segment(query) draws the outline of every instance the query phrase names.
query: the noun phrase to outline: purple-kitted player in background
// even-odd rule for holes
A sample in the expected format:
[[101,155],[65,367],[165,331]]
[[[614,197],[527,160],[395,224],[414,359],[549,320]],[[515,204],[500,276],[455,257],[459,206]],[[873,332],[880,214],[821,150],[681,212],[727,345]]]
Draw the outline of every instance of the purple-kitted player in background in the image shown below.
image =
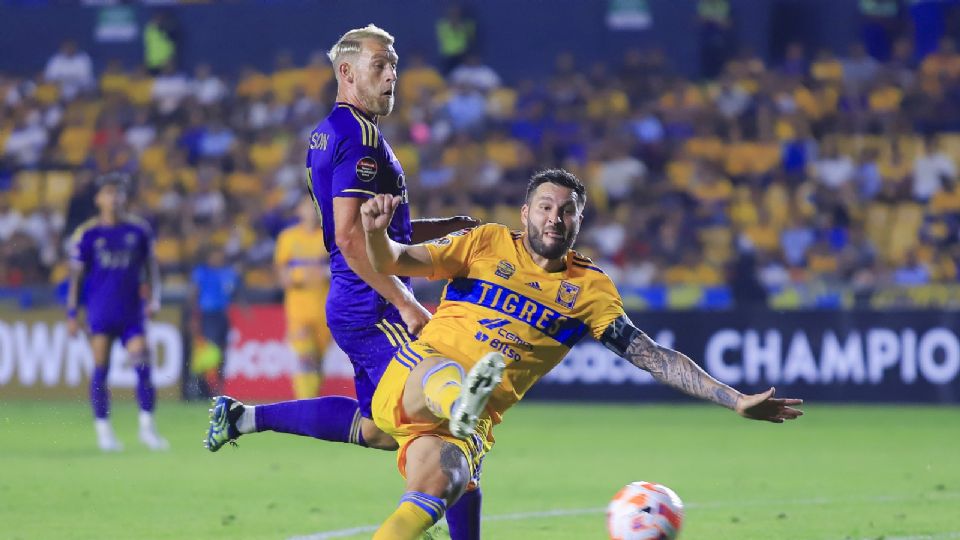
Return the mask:
[[[160,307],[160,276],[153,250],[153,239],[149,224],[143,219],[126,213],[125,208],[129,179],[121,173],[111,173],[98,178],[95,202],[100,214],[78,227],[71,240],[71,260],[70,283],[67,304],[68,329],[71,336],[76,336],[80,327],[77,318],[80,287],[82,282],[87,314],[87,321],[95,364],[90,384],[90,395],[98,444],[102,451],[119,451],[123,448],[114,433],[109,420],[110,403],[107,382],[113,340],[119,338],[126,349],[138,377],[136,394],[140,410],[139,421],[139,438],[150,450],[165,450],[169,443],[157,433],[154,418],[155,390],[151,381],[151,360],[145,337],[145,325],[148,313],[155,313]],[[143,282],[149,283],[149,298],[145,300],[142,290]]]
[[[357,400],[344,397],[326,397],[251,407],[224,395],[215,399],[205,445],[213,452],[244,434],[263,431],[282,432],[388,450],[397,450],[397,443],[372,422],[371,400],[386,366],[401,345],[414,339],[432,315],[415,299],[408,279],[376,273],[369,262],[360,215],[361,203],[381,193],[396,195],[402,200],[387,230],[393,240],[406,244],[423,242],[479,223],[474,219],[461,216],[435,220],[410,220],[406,180],[400,163],[378,128],[378,118],[393,112],[398,60],[393,37],[383,29],[370,25],[346,32],[328,53],[338,82],[337,100],[330,113],[311,134],[307,156],[307,183],[321,217],[324,242],[330,256],[331,284],[326,306],[327,322],[336,343],[348,356],[354,368]],[[471,540],[479,537],[481,494],[476,489],[451,508],[447,518],[452,540]]]

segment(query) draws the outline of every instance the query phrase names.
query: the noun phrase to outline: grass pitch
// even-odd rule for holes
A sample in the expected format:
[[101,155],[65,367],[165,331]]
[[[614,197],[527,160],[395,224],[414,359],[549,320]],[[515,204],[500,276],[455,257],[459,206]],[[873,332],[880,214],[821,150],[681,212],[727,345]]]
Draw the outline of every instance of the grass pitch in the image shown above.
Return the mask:
[[[603,506],[621,486],[633,480],[656,481],[672,487],[688,504],[682,538],[690,540],[926,540],[960,538],[960,408],[808,406],[806,416],[785,426],[750,422],[720,408],[707,406],[618,406],[523,403],[510,412],[496,431],[498,444],[484,463],[484,538],[499,540],[605,539]],[[114,427],[127,448],[122,454],[104,455],[97,450],[87,403],[0,401],[0,539],[208,538],[261,539],[310,538],[370,538],[370,530],[391,512],[404,488],[395,468],[394,454],[269,432],[241,438],[239,448],[226,447],[214,455],[201,448],[207,420],[207,405],[161,402],[157,422],[172,444],[171,452],[149,453],[136,439],[136,407],[130,402],[115,404]],[[432,537],[447,538],[440,529]]]

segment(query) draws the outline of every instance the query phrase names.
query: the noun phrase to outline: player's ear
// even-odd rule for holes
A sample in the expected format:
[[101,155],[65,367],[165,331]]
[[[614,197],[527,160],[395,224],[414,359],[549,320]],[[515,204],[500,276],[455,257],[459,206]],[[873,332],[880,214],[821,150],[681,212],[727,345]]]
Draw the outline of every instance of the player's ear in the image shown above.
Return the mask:
[[527,228],[529,210],[529,206],[525,203],[521,208],[521,223],[524,228]]
[[338,67],[338,70],[341,80],[345,80],[353,84],[353,79],[352,66],[347,62],[341,62]]

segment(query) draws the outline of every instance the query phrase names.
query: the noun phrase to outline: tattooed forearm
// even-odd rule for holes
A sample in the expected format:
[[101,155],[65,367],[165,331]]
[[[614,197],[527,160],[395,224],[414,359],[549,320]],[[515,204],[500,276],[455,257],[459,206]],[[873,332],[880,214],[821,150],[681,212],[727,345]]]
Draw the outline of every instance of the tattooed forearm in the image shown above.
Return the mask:
[[711,401],[731,409],[735,408],[739,392],[713,378],[687,356],[671,349],[661,346],[644,334],[638,331],[633,337],[623,356],[634,365],[649,372],[659,381],[692,396]]

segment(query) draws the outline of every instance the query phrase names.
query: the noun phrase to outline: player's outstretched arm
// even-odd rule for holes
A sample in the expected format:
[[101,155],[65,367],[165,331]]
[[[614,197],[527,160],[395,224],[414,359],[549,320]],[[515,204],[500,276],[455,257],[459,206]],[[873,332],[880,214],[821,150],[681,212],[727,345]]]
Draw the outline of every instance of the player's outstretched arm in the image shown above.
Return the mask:
[[425,277],[433,274],[433,264],[429,253],[423,245],[407,245],[396,242],[389,238],[386,232],[395,210],[400,203],[400,197],[386,194],[380,194],[364,202],[361,208],[362,223],[365,233],[367,254],[374,269],[378,272],[392,275]]
[[775,389],[771,388],[761,394],[745,395],[713,378],[688,357],[680,352],[661,346],[644,333],[632,325],[628,319],[621,317],[612,323],[603,334],[602,343],[636,366],[649,372],[659,381],[692,396],[713,402],[733,410],[745,418],[781,423],[785,420],[795,419],[804,413],[792,406],[802,404],[802,400],[774,398]]
[[420,219],[411,221],[412,228],[411,243],[417,244],[429,241],[463,229],[468,229],[476,227],[481,224],[480,220],[469,216],[455,216],[446,218],[434,218]]

